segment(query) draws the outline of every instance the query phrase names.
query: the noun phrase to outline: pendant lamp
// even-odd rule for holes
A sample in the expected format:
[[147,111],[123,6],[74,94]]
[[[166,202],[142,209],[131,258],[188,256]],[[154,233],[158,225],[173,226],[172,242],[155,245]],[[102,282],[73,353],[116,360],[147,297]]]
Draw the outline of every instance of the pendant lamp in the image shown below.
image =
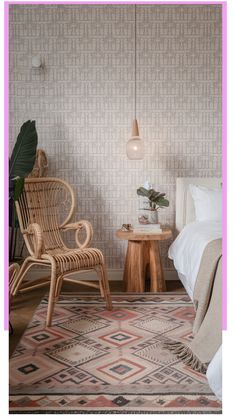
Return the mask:
[[131,137],[127,143],[126,148],[127,157],[132,160],[140,160],[144,158],[144,143],[142,139],[141,139],[139,135],[139,131],[138,122],[136,116],[136,76],[137,62],[136,51],[137,27],[136,20],[137,22],[136,15],[136,5],[134,5],[135,17],[134,39],[135,43],[134,67],[134,119],[132,125],[132,133]]

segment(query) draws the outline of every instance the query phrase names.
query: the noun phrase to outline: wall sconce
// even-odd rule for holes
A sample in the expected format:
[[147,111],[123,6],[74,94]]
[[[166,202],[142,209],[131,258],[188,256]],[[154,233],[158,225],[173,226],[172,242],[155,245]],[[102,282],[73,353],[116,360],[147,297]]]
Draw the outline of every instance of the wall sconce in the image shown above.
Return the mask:
[[40,56],[38,55],[36,55],[32,57],[32,59],[31,64],[33,69],[42,69],[43,67],[43,62]]

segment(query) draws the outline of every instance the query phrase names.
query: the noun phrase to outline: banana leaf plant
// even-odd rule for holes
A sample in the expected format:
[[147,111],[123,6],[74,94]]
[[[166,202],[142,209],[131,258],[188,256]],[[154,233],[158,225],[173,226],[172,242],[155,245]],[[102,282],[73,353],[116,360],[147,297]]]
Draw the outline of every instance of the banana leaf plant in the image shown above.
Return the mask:
[[32,170],[35,162],[38,139],[35,123],[35,121],[28,120],[22,125],[9,161],[9,226],[11,230],[9,244],[9,260],[11,261],[15,260],[17,238],[19,227],[15,209],[15,201],[18,200],[22,192],[24,185],[24,179]]
[[169,206],[169,202],[165,197],[166,194],[165,193],[161,193],[152,189],[147,189],[143,187],[141,187],[137,189],[137,194],[140,196],[146,197],[148,200],[150,209],[155,210],[159,209],[160,208],[167,207]]

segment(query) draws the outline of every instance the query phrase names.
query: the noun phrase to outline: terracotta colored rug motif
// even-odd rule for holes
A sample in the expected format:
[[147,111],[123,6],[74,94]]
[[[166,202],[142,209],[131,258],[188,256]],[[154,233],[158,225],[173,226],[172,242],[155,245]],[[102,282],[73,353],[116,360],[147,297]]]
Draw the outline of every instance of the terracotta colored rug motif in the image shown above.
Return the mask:
[[212,393],[204,375],[193,371],[185,365],[174,355],[161,347],[164,339],[178,339],[185,343],[191,341],[191,329],[194,316],[193,306],[186,294],[175,293],[151,294],[113,294],[114,309],[111,313],[104,308],[104,301],[99,296],[80,294],[74,295],[63,294],[56,306],[52,328],[45,328],[47,300],[42,301],[10,361],[10,413],[189,413],[221,413],[221,404]]

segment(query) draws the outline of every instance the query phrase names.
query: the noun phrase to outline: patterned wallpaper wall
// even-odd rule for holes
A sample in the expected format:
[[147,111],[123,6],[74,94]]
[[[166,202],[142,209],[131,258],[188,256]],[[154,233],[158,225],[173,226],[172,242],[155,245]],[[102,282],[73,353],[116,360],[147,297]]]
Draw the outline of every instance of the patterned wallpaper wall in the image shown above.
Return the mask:
[[[115,238],[115,231],[123,223],[136,221],[138,204],[136,189],[148,179],[159,191],[166,192],[170,202],[170,207],[159,212],[159,220],[174,227],[175,217],[175,182],[177,176],[219,176],[221,171],[221,5],[137,5],[137,115],[140,125],[140,133],[145,142],[146,155],[144,161],[129,161],[124,151],[131,132],[134,104],[134,5],[10,5],[10,148],[12,148],[21,124],[27,119],[35,119],[39,136],[39,144],[49,155],[49,174],[68,180],[75,189],[78,196],[78,207],[76,218],[87,218],[92,222],[95,232],[94,245],[104,251],[109,268],[119,269],[123,267],[126,244]],[[45,64],[44,70],[31,69],[31,58],[39,53]],[[168,242],[161,245],[165,268],[172,269],[167,257]]]

